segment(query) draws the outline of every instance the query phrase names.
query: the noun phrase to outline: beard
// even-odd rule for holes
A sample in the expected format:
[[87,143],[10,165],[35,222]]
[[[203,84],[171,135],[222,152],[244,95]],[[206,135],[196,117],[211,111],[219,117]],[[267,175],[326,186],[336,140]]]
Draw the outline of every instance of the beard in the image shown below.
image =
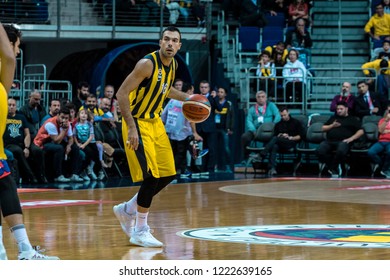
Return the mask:
[[80,94],[80,98],[82,101],[86,101],[88,96],[88,94],[84,94],[82,93]]

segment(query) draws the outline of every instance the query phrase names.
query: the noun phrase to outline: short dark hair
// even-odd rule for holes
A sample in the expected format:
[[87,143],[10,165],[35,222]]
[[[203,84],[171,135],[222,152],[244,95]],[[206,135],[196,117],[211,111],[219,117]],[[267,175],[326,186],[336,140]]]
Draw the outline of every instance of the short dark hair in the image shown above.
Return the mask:
[[66,103],[65,106],[62,106],[68,108],[70,110],[76,110],[76,107],[74,103],[70,102],[68,103]]
[[173,26],[169,26],[165,28],[162,32],[160,36],[160,39],[162,39],[164,35],[165,32],[167,31],[174,32],[178,32],[179,34],[179,38],[181,42],[181,33],[179,29],[177,27]]
[[283,106],[279,107],[279,112],[282,112],[286,110],[288,112],[289,111],[287,106]]
[[50,105],[48,106],[51,106],[53,102],[53,101],[57,101],[60,102],[61,105],[61,103],[59,99],[53,98],[55,99],[51,99],[50,101]]
[[190,83],[183,82],[182,91],[184,92],[186,92],[193,87],[192,86]]
[[216,86],[217,90],[221,88],[222,89],[223,89],[227,96],[228,93],[227,88],[222,86],[218,86],[217,88]]
[[19,26],[15,24],[3,24],[3,27],[5,31],[7,34],[8,38],[12,44],[15,44],[18,38],[21,39],[22,33]]
[[59,112],[59,114],[63,113],[62,114],[70,115],[70,111],[68,107],[64,106],[63,108],[62,106]]
[[266,55],[270,58],[271,58],[271,53],[269,51],[265,50],[263,50],[259,55],[258,57],[260,60],[261,56]]
[[338,107],[340,105],[348,108],[348,106],[347,102],[342,100],[343,101],[338,101],[337,104]]
[[388,61],[387,59],[382,59],[380,62],[380,68],[387,68],[389,66]]
[[91,93],[89,94],[88,94],[87,98],[93,98],[97,99],[97,96],[95,94]]
[[357,86],[360,86],[358,85],[365,83],[363,84],[368,85],[366,81],[362,80],[360,80],[359,82],[358,80]]
[[84,81],[80,81],[78,84],[77,89],[81,89],[83,87],[88,87],[89,89],[90,86],[88,82]]

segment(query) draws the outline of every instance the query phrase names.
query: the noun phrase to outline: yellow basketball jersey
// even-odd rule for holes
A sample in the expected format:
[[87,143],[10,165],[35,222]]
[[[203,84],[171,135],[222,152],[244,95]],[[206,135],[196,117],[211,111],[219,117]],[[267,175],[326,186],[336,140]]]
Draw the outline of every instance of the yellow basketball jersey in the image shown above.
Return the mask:
[[3,85],[0,82],[0,160],[2,159],[6,159],[6,156],[4,151],[4,147],[3,136],[6,126],[7,115],[8,115],[7,93]]
[[156,51],[145,56],[144,58],[152,60],[153,66],[153,71],[152,75],[149,79],[145,79],[140,85],[140,86],[129,94],[129,98],[131,111],[134,118],[145,119],[155,119],[161,116],[162,108],[164,101],[168,94],[175,78],[175,74],[177,66],[177,62],[174,58],[169,66],[163,65],[159,55],[159,51]]

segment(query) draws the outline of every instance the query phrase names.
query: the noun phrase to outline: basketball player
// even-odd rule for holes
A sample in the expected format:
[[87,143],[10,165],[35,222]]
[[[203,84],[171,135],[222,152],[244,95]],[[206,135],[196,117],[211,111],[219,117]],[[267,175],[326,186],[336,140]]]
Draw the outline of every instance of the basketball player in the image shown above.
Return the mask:
[[[11,25],[6,25],[3,27],[0,23],[0,59],[1,63],[0,68],[0,209],[17,243],[19,251],[18,260],[58,260],[58,257],[52,257],[44,255],[31,246],[23,221],[22,210],[16,188],[16,184],[13,178],[10,174],[10,170],[7,163],[4,151],[3,135],[6,125],[6,121],[8,109],[7,102],[8,96],[13,80],[15,69],[15,58],[19,51],[19,47],[21,34],[20,30]],[[8,258],[2,242],[2,228],[0,219],[0,259],[4,260]]]
[[138,62],[133,70],[124,81],[117,93],[117,97],[123,118],[122,127],[126,153],[131,175],[133,182],[143,181],[137,194],[127,202],[114,206],[113,210],[121,225],[123,230],[130,238],[132,244],[145,247],[160,247],[164,245],[151,234],[147,221],[149,210],[153,197],[171,182],[175,177],[176,173],[174,159],[170,143],[160,116],[162,111],[162,104],[167,97],[183,101],[190,96],[172,87],[178,63],[174,58],[181,46],[181,33],[177,27],[167,27],[162,33],[159,41],[160,49],[147,55]]

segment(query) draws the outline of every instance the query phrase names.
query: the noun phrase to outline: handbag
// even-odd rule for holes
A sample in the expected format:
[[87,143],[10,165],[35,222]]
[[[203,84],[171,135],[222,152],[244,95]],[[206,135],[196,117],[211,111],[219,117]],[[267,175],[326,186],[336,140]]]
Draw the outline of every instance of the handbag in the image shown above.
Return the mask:
[[102,143],[103,147],[103,149],[104,153],[110,157],[112,157],[115,151],[115,150],[112,146],[107,143]]

